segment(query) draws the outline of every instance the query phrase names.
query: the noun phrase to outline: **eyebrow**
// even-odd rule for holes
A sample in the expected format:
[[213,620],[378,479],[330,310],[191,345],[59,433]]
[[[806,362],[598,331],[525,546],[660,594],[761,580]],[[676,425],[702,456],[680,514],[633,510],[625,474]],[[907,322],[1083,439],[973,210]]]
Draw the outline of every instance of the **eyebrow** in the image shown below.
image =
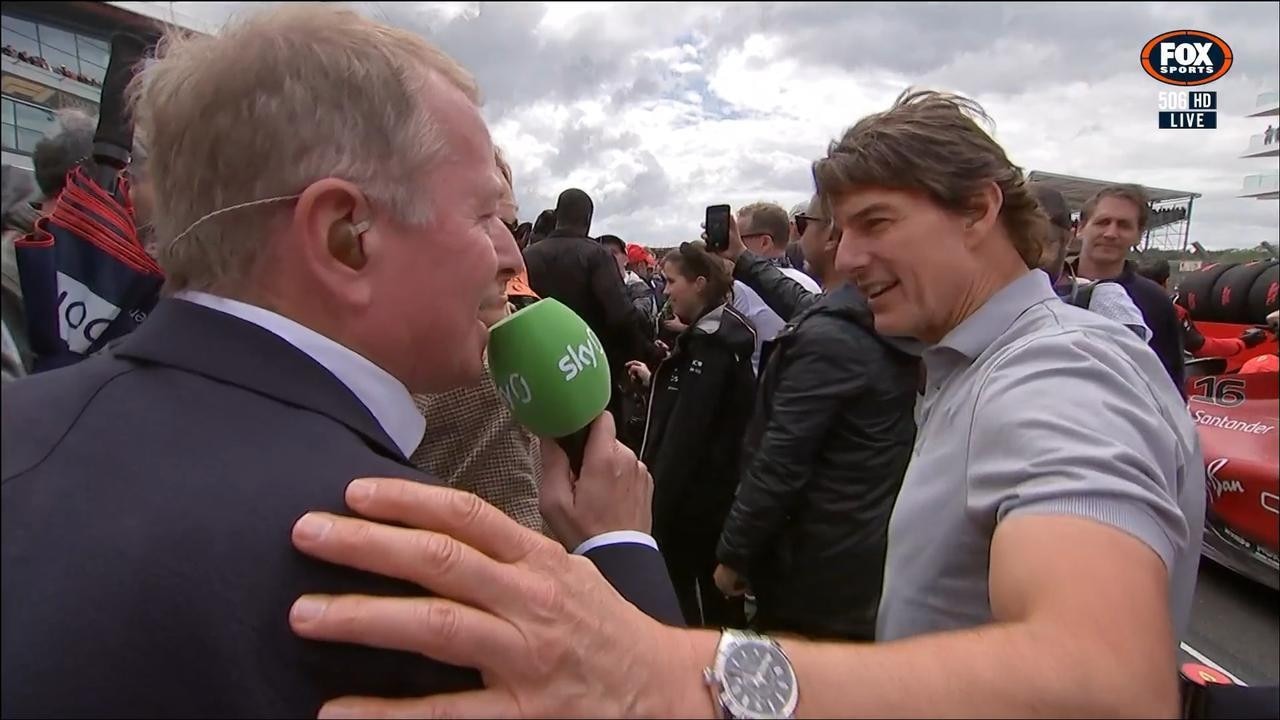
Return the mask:
[[892,207],[888,203],[882,202],[875,202],[851,214],[844,215],[844,219],[848,221],[855,221],[863,219],[867,216],[878,212],[891,211]]

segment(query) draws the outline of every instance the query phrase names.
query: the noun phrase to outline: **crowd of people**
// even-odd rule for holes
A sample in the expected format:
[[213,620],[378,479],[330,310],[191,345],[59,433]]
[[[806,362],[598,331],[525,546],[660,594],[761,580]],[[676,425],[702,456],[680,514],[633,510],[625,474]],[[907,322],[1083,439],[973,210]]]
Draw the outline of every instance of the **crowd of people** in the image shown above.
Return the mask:
[[[215,36],[176,36],[132,85],[139,141],[129,171],[136,239],[164,270],[164,296],[131,333],[61,369],[43,371],[21,342],[23,267],[5,260],[5,340],[15,339],[3,395],[3,702],[6,714],[392,717],[1095,716],[1173,716],[1180,711],[1174,652],[1188,625],[1205,511],[1204,461],[1183,393],[1183,330],[1166,290],[1138,273],[1129,255],[1147,225],[1149,204],[1139,186],[1107,187],[1083,205],[1077,225],[1060,193],[1031,183],[982,127],[983,109],[968,99],[931,91],[905,92],[890,108],[858,120],[814,162],[812,199],[790,210],[766,201],[736,209],[725,248],[702,241],[695,217],[686,242],[660,254],[599,228],[591,195],[573,187],[528,223],[514,201],[518,176],[488,136],[472,75],[422,38],[338,8],[286,4],[241,18]],[[557,444],[518,425],[487,368],[487,327],[544,298],[558,299],[586,321],[606,351],[613,385],[608,411],[592,423],[580,471]],[[35,154],[38,190],[5,192],[6,250],[59,202],[60,185],[92,141],[73,118]]]
[[32,54],[19,50],[11,45],[5,43],[0,49],[0,54],[13,58],[17,61],[26,63],[93,87],[101,87],[102,83],[98,80],[68,68],[64,65],[60,65],[56,68],[51,67],[46,59],[39,55]]

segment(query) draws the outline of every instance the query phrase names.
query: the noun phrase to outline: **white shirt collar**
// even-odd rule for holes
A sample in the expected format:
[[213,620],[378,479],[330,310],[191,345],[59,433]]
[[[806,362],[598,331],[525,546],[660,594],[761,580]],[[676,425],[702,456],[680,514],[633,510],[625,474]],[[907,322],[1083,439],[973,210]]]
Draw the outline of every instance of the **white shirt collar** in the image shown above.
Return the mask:
[[290,319],[271,311],[239,301],[197,291],[180,291],[173,297],[231,315],[258,326],[278,336],[328,370],[360,400],[407,459],[417,448],[425,433],[425,418],[417,409],[408,390],[400,381],[360,354]]

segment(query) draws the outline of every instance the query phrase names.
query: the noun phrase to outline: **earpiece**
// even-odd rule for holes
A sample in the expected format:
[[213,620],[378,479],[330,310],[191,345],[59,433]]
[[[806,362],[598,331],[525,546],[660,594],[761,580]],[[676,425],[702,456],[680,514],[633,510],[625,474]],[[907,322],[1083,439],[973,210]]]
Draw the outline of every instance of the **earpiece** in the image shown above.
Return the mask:
[[365,266],[367,259],[365,255],[361,236],[369,229],[370,224],[368,220],[357,223],[342,223],[336,224],[331,228],[328,238],[328,249],[332,255],[345,265],[355,270],[360,270]]

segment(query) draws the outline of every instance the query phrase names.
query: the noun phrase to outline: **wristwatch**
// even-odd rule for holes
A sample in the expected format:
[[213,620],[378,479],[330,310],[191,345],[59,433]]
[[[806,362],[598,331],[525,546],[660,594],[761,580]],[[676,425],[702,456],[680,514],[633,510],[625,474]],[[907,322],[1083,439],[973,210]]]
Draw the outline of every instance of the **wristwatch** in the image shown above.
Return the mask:
[[713,666],[704,669],[704,680],[710,688],[724,720],[793,719],[798,702],[798,689],[795,674],[790,661],[777,643],[766,636],[743,630],[725,629],[722,633]]

